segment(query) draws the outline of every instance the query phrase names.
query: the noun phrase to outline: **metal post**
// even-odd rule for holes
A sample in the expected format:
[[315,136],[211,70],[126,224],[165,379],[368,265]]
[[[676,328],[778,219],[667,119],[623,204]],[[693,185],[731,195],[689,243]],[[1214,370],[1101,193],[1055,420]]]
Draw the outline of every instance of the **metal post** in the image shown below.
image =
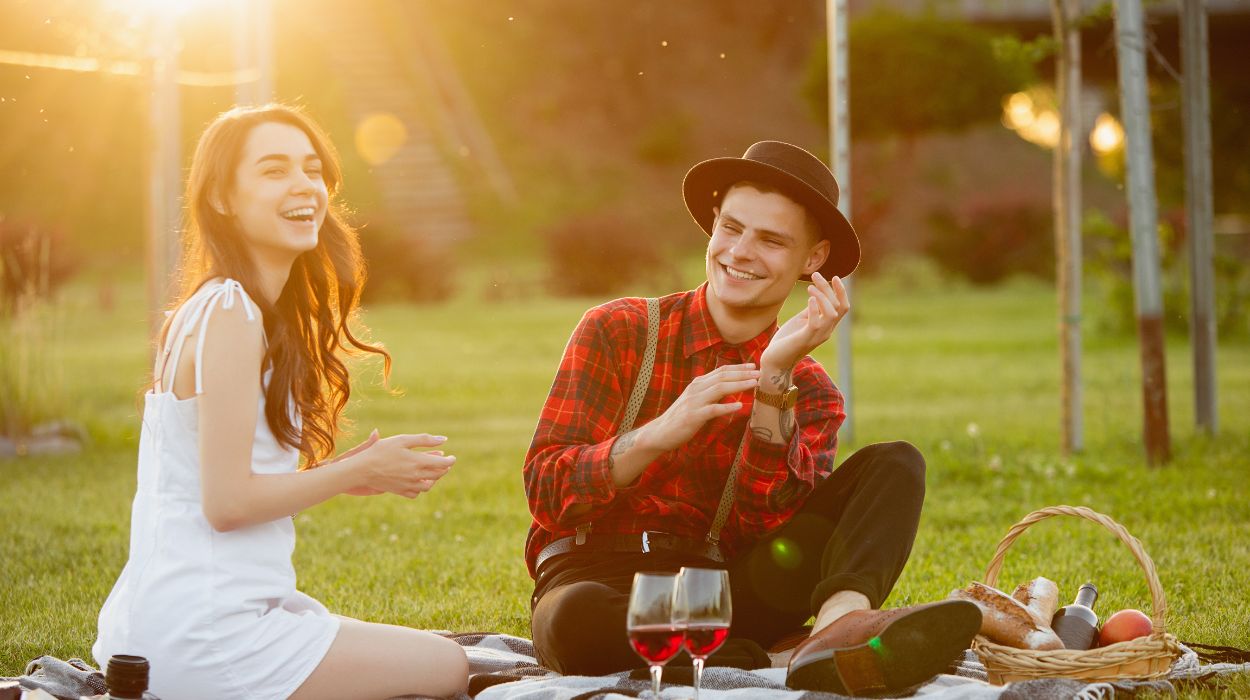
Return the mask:
[[1184,154],[1186,184],[1185,197],[1190,258],[1191,300],[1190,334],[1193,354],[1195,416],[1196,426],[1212,436],[1218,431],[1218,413],[1216,397],[1216,326],[1214,272],[1212,148],[1210,118],[1208,30],[1204,0],[1181,0],[1180,26],[1181,30]]
[[[827,13],[829,128],[832,167],[840,190],[838,208],[850,221],[851,213],[851,169],[849,139],[849,87],[848,64],[848,19],[847,0],[827,0]],[[841,321],[836,329],[837,339],[838,385],[843,395],[847,417],[840,430],[840,439],[850,445],[854,440],[853,382],[851,329],[852,331],[853,309]],[[852,282],[848,279],[842,279],[849,299],[852,294]]]
[[1081,369],[1081,315],[1082,283],[1081,212],[1082,207],[1081,166],[1084,133],[1080,108],[1081,64],[1080,30],[1078,22],[1081,12],[1080,0],[1051,0],[1054,31],[1058,44],[1057,88],[1061,112],[1059,141],[1055,149],[1053,165],[1053,204],[1055,224],[1057,280],[1059,304],[1060,358],[1062,373],[1061,398],[1061,449],[1065,457],[1083,449],[1083,423]]
[[151,29],[149,117],[147,276],[150,327],[154,333],[161,327],[171,288],[177,259],[179,240],[181,168],[178,69],[178,45],[176,16],[171,12],[160,12],[152,18]]
[[1116,0],[1117,57],[1120,87],[1121,108],[1126,134],[1127,188],[1132,242],[1135,303],[1138,319],[1142,369],[1144,421],[1144,439],[1148,464],[1157,466],[1170,460],[1170,436],[1168,427],[1160,265],[1153,158],[1151,149],[1150,110],[1146,86],[1144,21],[1141,0]]

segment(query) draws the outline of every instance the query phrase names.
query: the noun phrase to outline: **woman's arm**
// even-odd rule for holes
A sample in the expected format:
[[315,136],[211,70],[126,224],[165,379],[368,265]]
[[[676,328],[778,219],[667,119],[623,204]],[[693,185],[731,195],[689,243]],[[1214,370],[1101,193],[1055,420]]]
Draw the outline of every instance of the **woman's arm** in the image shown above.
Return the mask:
[[423,435],[399,435],[376,441],[359,452],[314,469],[294,473],[265,475],[252,473],[252,447],[258,416],[261,387],[259,379],[264,349],[261,320],[248,321],[241,304],[228,308],[216,308],[208,323],[202,360],[203,391],[199,399],[199,425],[203,511],[214,530],[228,531],[285,517],[345,492],[374,490],[414,497],[432,487],[434,481],[446,473],[456,458],[412,451],[441,445],[446,439]]

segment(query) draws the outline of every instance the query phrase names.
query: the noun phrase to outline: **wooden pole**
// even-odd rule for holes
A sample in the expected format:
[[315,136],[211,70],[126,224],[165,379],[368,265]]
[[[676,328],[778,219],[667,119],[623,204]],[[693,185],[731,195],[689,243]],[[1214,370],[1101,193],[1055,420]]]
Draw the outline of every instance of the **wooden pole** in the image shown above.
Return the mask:
[[255,88],[255,96],[258,104],[265,104],[276,98],[274,39],[274,0],[254,0],[255,24],[254,36],[256,53],[255,57],[258,79]]
[[[231,7],[235,26],[232,35],[234,45],[236,70],[241,73],[255,68],[255,43],[254,39],[255,25],[252,20],[252,3],[247,0],[232,0]],[[235,104],[240,106],[251,105],[257,102],[255,81],[242,81],[235,84]]]
[[[829,136],[831,152],[831,165],[840,190],[838,208],[849,221],[851,216],[851,170],[849,138],[849,86],[848,63],[848,17],[847,0],[827,0],[828,86]],[[847,417],[839,431],[839,438],[847,444],[854,442],[853,379],[851,330],[854,313],[853,307],[837,326],[837,344],[838,386],[842,393]],[[842,279],[849,298],[853,300],[851,279]]]
[[1213,211],[1208,42],[1208,27],[1204,0],[1181,0],[1180,28],[1183,73],[1182,86],[1183,123],[1185,144],[1184,157],[1186,183],[1185,198],[1190,259],[1191,301],[1190,335],[1193,354],[1195,417],[1197,427],[1211,436],[1218,432],[1218,413],[1216,395],[1215,357],[1217,330],[1215,309]]
[[1080,0],[1051,0],[1053,28],[1058,47],[1056,76],[1061,115],[1059,140],[1054,153],[1053,168],[1053,201],[1056,247],[1057,288],[1059,300],[1060,361],[1062,374],[1061,395],[1061,451],[1066,456],[1083,449],[1083,401],[1081,375],[1081,324],[1082,278],[1081,217],[1082,204],[1081,167],[1084,141],[1080,105],[1081,77],[1081,54],[1079,20],[1081,13]]
[[1141,357],[1144,418],[1144,440],[1148,465],[1158,466],[1170,460],[1170,435],[1168,426],[1160,264],[1150,118],[1145,61],[1144,21],[1141,0],[1115,0],[1115,16],[1121,107],[1126,135],[1127,189],[1132,242],[1135,304],[1138,322]]

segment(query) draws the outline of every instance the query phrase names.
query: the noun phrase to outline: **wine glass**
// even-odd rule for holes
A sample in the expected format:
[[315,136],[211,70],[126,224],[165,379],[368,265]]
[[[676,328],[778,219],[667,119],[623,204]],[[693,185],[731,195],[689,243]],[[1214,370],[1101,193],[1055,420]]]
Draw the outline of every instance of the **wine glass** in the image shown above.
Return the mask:
[[728,572],[724,570],[684,567],[679,572],[678,590],[674,610],[674,619],[678,625],[685,628],[684,646],[693,660],[693,682],[696,700],[698,697],[704,663],[707,657],[721,646],[728,636],[732,614],[730,589]]
[[637,572],[633,580],[627,614],[627,632],[632,647],[650,666],[654,697],[659,699],[662,666],[682,649],[683,631],[674,621],[673,614],[679,576],[672,574]]

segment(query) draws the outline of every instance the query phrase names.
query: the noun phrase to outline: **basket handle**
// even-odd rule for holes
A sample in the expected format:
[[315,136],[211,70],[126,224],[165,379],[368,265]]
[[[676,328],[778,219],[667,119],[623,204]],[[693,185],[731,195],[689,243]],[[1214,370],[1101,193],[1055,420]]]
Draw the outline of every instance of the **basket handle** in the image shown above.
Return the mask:
[[1153,610],[1152,621],[1155,636],[1165,633],[1166,600],[1153,562],[1138,540],[1121,525],[1109,517],[1085,507],[1061,505],[1039,509],[1029,514],[1011,528],[999,544],[985,574],[985,584],[995,586],[1007,550],[1018,537],[1033,524],[1058,515],[1067,515],[1086,519],[1103,526],[1117,536],[1131,551],[1145,573],[1152,599]]

